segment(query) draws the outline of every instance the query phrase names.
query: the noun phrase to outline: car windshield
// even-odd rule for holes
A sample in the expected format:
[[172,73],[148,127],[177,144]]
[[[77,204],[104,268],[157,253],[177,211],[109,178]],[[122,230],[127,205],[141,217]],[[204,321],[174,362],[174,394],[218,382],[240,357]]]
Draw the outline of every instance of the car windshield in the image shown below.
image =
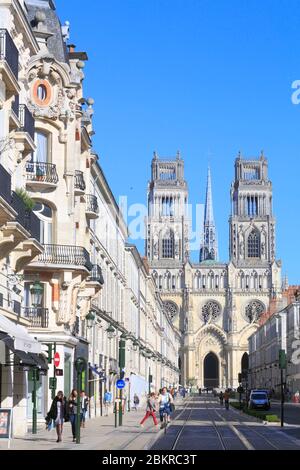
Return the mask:
[[254,393],[251,398],[254,399],[266,399],[267,397],[268,396],[264,393]]

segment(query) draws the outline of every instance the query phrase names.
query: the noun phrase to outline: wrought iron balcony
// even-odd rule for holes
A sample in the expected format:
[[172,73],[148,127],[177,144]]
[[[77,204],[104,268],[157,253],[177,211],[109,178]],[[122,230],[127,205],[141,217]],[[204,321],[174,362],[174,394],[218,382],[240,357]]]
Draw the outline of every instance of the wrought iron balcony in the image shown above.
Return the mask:
[[30,325],[31,327],[40,328],[48,328],[49,322],[49,312],[47,308],[39,307],[24,307],[24,317],[30,321]]
[[47,244],[43,246],[44,252],[38,256],[37,261],[40,263],[52,265],[74,266],[85,267],[88,271],[92,271],[92,265],[90,261],[89,253],[87,251],[84,247],[69,245],[65,245]]
[[19,54],[18,50],[13,41],[10,35],[6,29],[0,29],[0,61],[6,61],[10,68],[10,69],[14,76],[17,81],[18,79],[18,70]]
[[20,106],[19,104],[19,119],[21,124],[20,131],[27,132],[30,136],[33,142],[34,140],[34,135],[35,131],[34,124],[34,118],[25,104],[21,104]]
[[101,267],[98,265],[93,265],[91,273],[87,280],[90,282],[96,282],[102,285],[104,284],[104,279],[102,273]]
[[99,210],[97,198],[96,196],[88,194],[86,194],[86,214],[91,218],[97,218],[98,216]]
[[0,164],[0,197],[2,197],[5,201],[10,202],[11,200],[11,175],[6,171],[4,167]]
[[74,182],[75,188],[75,192],[80,193],[84,193],[86,186],[85,184],[83,172],[81,171],[76,170],[75,173],[75,184]]
[[18,195],[18,194],[13,191],[11,195],[11,206],[17,213],[16,221],[31,234],[32,237],[39,241],[40,239],[40,222],[37,216],[31,211],[27,209],[22,199]]
[[56,185],[58,182],[58,176],[55,164],[50,163],[38,162],[28,162],[26,165],[26,177],[28,182],[34,182],[43,186],[48,185]]

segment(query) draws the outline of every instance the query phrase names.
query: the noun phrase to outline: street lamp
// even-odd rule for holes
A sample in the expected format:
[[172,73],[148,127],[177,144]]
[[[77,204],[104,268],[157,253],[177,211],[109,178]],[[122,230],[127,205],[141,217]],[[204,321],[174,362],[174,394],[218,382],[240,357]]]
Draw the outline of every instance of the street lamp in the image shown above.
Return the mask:
[[106,330],[107,336],[110,341],[115,335],[116,333],[116,331],[111,324],[110,324],[108,328]]
[[133,345],[133,351],[137,352],[135,351],[137,351],[139,346],[139,342],[135,339],[133,342],[132,347]]
[[91,329],[94,325],[94,321],[96,317],[94,311],[92,310],[90,310],[86,316],[85,318],[87,322],[87,328]]
[[39,280],[36,280],[32,286],[30,288],[31,297],[32,301],[32,305],[35,307],[40,307],[42,303],[43,291],[44,291],[43,286],[40,282]]

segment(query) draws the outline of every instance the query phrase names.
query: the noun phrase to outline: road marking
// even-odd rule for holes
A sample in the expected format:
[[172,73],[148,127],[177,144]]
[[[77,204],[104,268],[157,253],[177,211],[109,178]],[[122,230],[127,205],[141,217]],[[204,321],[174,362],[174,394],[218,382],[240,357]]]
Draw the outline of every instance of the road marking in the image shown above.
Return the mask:
[[252,445],[247,439],[234,425],[229,422],[215,409],[215,413],[226,423],[227,423],[230,428],[238,437],[247,449],[248,450],[255,450],[255,449]]

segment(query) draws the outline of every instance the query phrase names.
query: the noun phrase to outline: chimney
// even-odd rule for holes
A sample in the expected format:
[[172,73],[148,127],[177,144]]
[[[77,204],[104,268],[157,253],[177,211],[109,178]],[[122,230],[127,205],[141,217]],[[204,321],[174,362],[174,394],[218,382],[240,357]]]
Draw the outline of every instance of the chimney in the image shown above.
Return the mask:
[[76,45],[72,44],[71,44],[67,45],[67,46],[69,50],[69,53],[74,53],[75,51]]

